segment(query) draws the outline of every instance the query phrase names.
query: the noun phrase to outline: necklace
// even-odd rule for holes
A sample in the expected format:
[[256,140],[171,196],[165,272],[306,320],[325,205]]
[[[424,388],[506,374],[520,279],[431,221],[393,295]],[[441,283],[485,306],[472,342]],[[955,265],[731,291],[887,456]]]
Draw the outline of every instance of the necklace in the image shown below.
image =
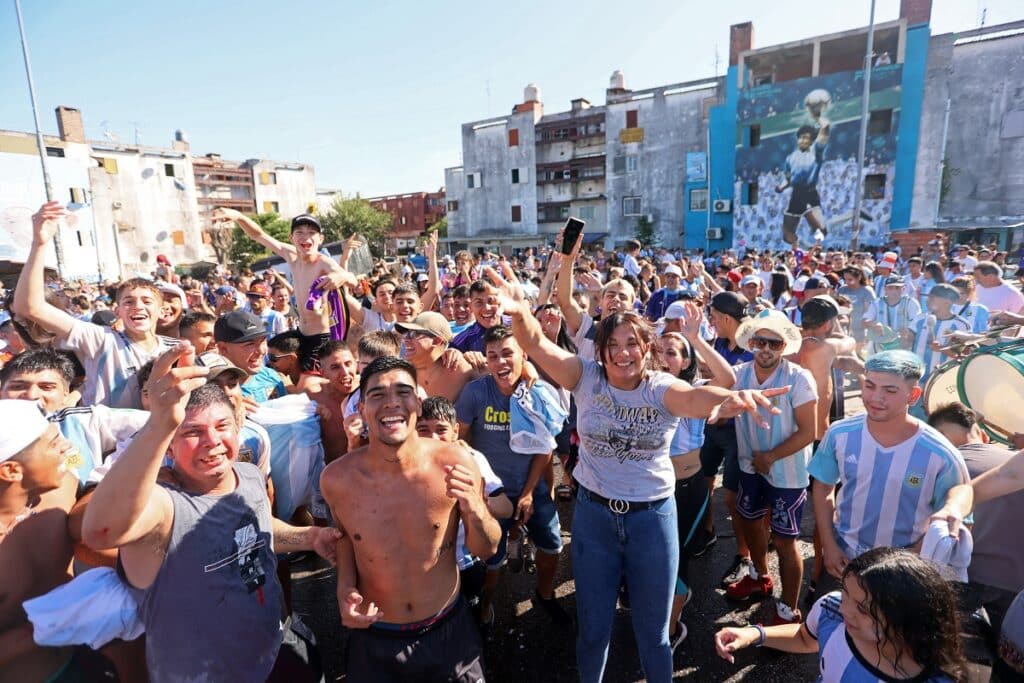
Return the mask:
[[0,523],[0,539],[5,537],[22,521],[35,514],[35,511],[31,505],[26,505],[23,511],[14,517],[12,521],[8,524],[4,524]]

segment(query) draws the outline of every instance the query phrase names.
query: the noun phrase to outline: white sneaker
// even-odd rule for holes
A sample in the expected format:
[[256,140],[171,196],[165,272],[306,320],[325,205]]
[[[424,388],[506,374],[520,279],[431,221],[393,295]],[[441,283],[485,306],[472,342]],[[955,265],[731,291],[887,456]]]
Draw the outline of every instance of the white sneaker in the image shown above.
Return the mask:
[[673,655],[674,655],[678,646],[687,638],[688,630],[684,622],[680,618],[676,623],[676,632],[674,635],[670,634],[670,645]]

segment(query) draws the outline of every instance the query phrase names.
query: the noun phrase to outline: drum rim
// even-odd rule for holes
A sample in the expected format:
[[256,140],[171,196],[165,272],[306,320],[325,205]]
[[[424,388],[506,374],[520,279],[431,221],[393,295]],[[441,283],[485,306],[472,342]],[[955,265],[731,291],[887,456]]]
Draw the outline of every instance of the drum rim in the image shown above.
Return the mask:
[[948,372],[950,368],[956,368],[953,374],[956,375],[954,383],[957,393],[957,400],[966,405],[961,390],[958,373],[963,362],[952,359],[937,366],[925,383],[921,397],[922,408],[928,413],[930,391],[936,379]]
[[[968,407],[974,409],[969,400],[964,386],[967,367],[974,358],[987,355],[1001,354],[1005,351],[1019,347],[1024,348],[1024,339],[1001,343],[991,346],[980,348],[960,362],[960,367],[957,373],[957,392],[961,398],[961,402]],[[985,418],[979,423],[983,430],[992,438],[1004,444],[1009,444],[1011,434],[998,425],[991,423]],[[1024,362],[1016,356],[1012,355],[1001,358],[1024,378]]]

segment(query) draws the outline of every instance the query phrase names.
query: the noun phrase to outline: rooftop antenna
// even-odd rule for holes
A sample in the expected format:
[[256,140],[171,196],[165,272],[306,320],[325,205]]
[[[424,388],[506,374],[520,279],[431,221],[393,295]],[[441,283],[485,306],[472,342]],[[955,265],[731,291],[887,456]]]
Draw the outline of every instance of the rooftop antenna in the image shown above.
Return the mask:
[[987,17],[987,7],[983,7],[981,12],[981,16],[980,25],[982,28],[985,26]]
[[141,138],[139,126],[139,121],[131,121],[134,131],[134,139],[136,147],[141,145]]
[[492,112],[491,111],[491,97],[489,79],[485,80],[485,88],[487,100],[487,107],[488,117],[490,117]]

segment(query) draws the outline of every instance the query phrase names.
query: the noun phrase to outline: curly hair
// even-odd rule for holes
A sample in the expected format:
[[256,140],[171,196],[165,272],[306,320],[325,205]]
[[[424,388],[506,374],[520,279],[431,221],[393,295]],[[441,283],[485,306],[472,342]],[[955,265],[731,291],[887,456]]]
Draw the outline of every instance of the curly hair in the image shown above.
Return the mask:
[[965,680],[964,656],[959,634],[960,628],[957,600],[950,583],[945,580],[934,565],[908,550],[885,547],[870,550],[851,560],[844,570],[843,580],[852,576],[870,598],[870,604],[865,606],[879,631],[879,651],[889,642],[900,651],[892,665],[901,676],[911,676],[905,668],[908,660],[918,663],[929,674],[943,673],[956,681]]

